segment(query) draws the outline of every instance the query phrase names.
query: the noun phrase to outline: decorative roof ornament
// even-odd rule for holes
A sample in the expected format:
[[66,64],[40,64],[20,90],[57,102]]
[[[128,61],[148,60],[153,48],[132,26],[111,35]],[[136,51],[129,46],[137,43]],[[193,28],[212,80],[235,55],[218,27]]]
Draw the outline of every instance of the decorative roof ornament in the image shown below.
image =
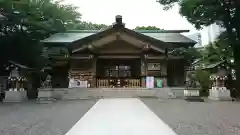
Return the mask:
[[122,16],[120,15],[116,15],[115,18],[115,23],[112,25],[115,27],[125,27],[125,25],[122,21]]
[[145,54],[144,57],[147,58],[148,58],[148,54]]
[[148,44],[144,44],[143,49],[144,50],[146,51],[150,49],[150,45]]
[[91,54],[90,56],[89,54],[89,59],[91,59],[95,56]]
[[89,44],[87,47],[89,48],[87,49],[93,49],[93,45]]

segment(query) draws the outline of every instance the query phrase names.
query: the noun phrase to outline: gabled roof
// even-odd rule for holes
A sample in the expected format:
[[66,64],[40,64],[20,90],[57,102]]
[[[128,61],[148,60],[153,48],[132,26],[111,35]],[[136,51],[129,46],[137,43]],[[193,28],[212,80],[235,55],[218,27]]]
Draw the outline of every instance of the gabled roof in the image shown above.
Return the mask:
[[216,62],[211,64],[207,65],[203,68],[201,69],[210,69],[215,68],[219,66],[221,65],[219,64],[224,64],[222,63],[227,62],[223,60],[223,61]]
[[196,42],[182,35],[181,32],[188,32],[188,30],[132,30],[124,27],[124,23],[122,23],[122,17],[120,16],[116,16],[116,23],[110,27],[106,29],[102,30],[75,30],[69,31],[65,33],[57,33],[53,35],[48,38],[41,41],[42,43],[46,43],[51,45],[62,44],[66,44],[71,46],[67,47],[72,50],[87,48],[88,45],[92,44],[93,41],[98,41],[106,37],[108,37],[112,34],[125,34],[131,37],[151,46],[151,48],[154,48],[158,50],[164,50],[167,48],[185,47],[193,46]]
[[30,68],[24,65],[18,63],[14,61],[8,61],[9,63],[14,65],[20,68],[25,69],[32,69],[34,68]]
[[[195,41],[185,36],[178,32],[186,32],[188,31],[184,31],[178,30],[180,31],[174,30],[135,30],[131,30],[133,31],[144,35],[163,42],[172,43],[180,43],[193,44],[197,43]],[[58,33],[54,34],[48,38],[45,39],[40,42],[44,43],[70,43],[80,40],[89,36],[103,32],[104,31],[98,30],[72,30],[65,33]],[[128,30],[130,30],[129,28]]]

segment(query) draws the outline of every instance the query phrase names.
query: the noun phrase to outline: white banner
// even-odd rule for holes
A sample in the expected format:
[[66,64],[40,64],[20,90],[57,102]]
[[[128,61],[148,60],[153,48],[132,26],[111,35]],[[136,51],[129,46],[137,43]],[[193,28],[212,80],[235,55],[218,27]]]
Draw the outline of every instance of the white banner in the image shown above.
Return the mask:
[[72,78],[70,79],[69,80],[69,88],[87,88],[88,86],[88,82],[85,80],[81,80]]
[[146,88],[154,88],[154,77],[152,76],[147,76],[146,79]]

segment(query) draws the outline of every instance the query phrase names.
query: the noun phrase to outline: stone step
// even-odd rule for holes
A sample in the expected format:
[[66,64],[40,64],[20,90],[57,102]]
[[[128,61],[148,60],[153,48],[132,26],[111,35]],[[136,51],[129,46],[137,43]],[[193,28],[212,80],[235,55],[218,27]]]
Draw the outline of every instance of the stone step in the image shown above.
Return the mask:
[[53,98],[58,99],[79,99],[98,98],[131,98],[136,97],[134,98],[145,97],[152,97],[159,98],[163,99],[176,98],[176,95],[172,92],[171,88],[150,89],[142,88],[118,88],[97,88],[93,89],[79,88],[70,88],[72,89],[65,88],[59,89],[55,88],[52,90],[52,94]]

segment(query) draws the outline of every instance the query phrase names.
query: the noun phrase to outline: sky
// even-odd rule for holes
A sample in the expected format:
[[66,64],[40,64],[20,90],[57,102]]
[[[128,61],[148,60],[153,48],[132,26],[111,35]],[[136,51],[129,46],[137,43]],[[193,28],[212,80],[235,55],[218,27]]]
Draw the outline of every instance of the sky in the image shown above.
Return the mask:
[[[165,11],[163,10],[161,5],[154,0],[65,0],[65,3],[69,4],[73,4],[75,6],[79,7],[78,11],[82,14],[82,20],[84,21],[101,24],[105,24],[110,25],[115,22],[115,15],[122,15],[126,27],[131,29],[137,26],[155,26],[167,30],[190,30],[190,34],[198,32],[186,19],[179,14],[179,8],[176,4],[171,10]],[[201,30],[202,36],[202,40],[203,44],[206,44],[207,40],[206,34],[205,30]]]

